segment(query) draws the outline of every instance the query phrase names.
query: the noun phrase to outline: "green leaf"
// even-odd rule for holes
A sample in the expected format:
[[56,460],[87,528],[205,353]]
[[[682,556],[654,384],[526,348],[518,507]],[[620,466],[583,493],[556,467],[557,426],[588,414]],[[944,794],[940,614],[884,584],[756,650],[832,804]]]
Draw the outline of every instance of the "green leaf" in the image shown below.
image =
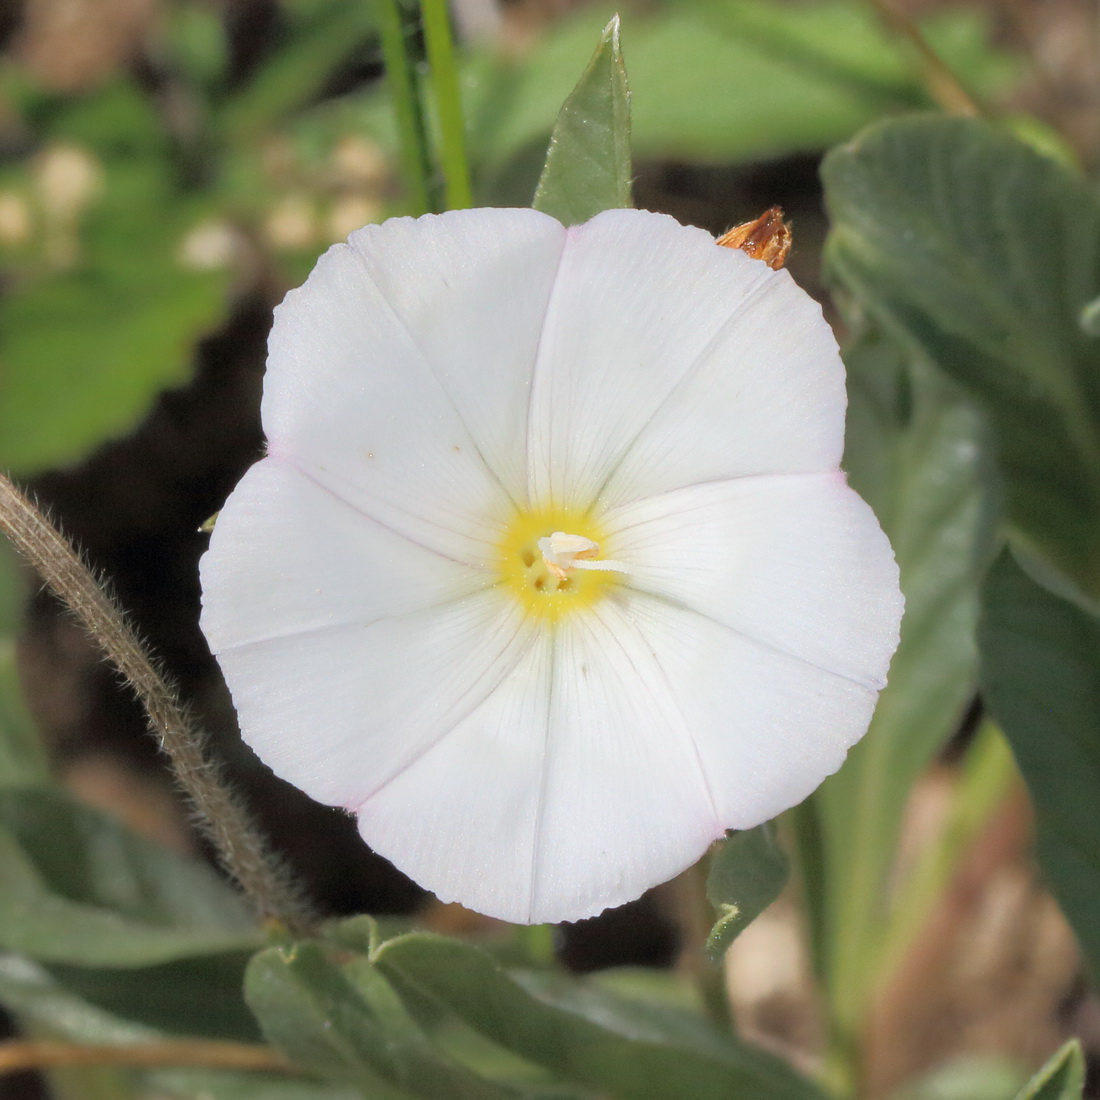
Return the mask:
[[[92,1044],[126,1045],[174,1037],[145,1024],[120,1018],[87,1002],[33,963],[15,956],[0,956],[0,1004],[34,1030],[35,1035]],[[128,1074],[136,1083],[134,1093],[139,1096],[169,1096],[187,1100],[356,1100],[362,1096],[357,1091],[286,1078],[282,1075],[207,1070],[163,1069]],[[85,1096],[91,1093],[74,1090],[72,1095]],[[150,971],[150,979],[157,980],[156,971]]]
[[776,839],[774,827],[770,822],[753,829],[737,833],[725,840],[711,858],[706,888],[708,899],[720,914],[708,937],[707,950],[714,954],[722,954],[740,933],[779,896],[788,878],[789,868],[788,862]]
[[213,329],[225,314],[229,276],[226,270],[198,270],[183,261],[185,234],[210,213],[207,203],[182,189],[171,146],[151,105],[134,86],[118,83],[78,100],[36,103],[28,107],[27,124],[37,123],[48,146],[68,148],[68,176],[84,177],[83,195],[66,214],[50,213],[31,161],[20,168],[19,183],[41,206],[35,257],[3,271],[6,292],[0,306],[0,468],[23,473],[74,462],[102,441],[125,434],[145,414],[158,391],[187,381],[197,339]]
[[1100,818],[1095,811],[1100,797],[1100,620],[1078,606],[1056,596],[1030,578],[1006,550],[990,570],[982,594],[982,616],[979,632],[983,689],[990,708],[1003,727],[1035,805],[1037,853],[1042,870],[1077,935],[1093,976],[1100,976]]
[[245,996],[268,1040],[296,1063],[334,1081],[354,1084],[370,1096],[385,1100],[413,1096],[436,1100],[505,1100],[517,1093],[483,1080],[434,1051],[381,973],[363,956],[350,955],[342,968],[328,956],[320,943],[304,942],[287,949],[271,948],[257,954],[246,971]]
[[1061,1047],[1018,1094],[1015,1100],[1078,1100],[1082,1097],[1085,1081],[1085,1062],[1080,1041],[1074,1038]]
[[73,803],[59,793],[47,790],[0,790],[0,947],[46,962],[82,966],[125,967],[151,966],[182,958],[255,948],[260,935],[239,898],[209,867],[146,841],[105,815]]
[[827,158],[822,171],[833,225],[826,255],[835,274],[894,337],[920,349],[976,398],[991,424],[1006,489],[1008,515],[1015,543],[1091,601],[1100,598],[1100,345],[1079,327],[1080,311],[1100,294],[1100,204],[1090,184],[1006,133],[978,120],[919,117],[878,125]]
[[243,998],[242,989],[245,970],[252,951],[232,951],[224,953],[183,958],[159,965],[108,969],[94,967],[49,965],[49,973],[70,993],[122,1020],[133,1020],[168,1033],[251,1042],[259,1041],[258,1027]]
[[630,110],[626,73],[619,41],[619,19],[615,15],[603,30],[598,46],[580,80],[563,105],[555,123],[545,163],[532,205],[568,226],[582,223],[605,209],[631,207]]
[[823,1100],[817,1088],[775,1057],[741,1043],[700,1016],[649,1003],[618,997],[594,984],[551,974],[509,975],[481,950],[455,941],[425,934],[408,934],[382,944],[373,959],[414,1009],[417,999],[448,1010],[469,1027],[519,1057],[543,1067],[565,1081],[587,1086],[622,1100],[727,1100],[731,1096],[766,1096],[771,1100]]
[[[781,5],[765,0],[668,0],[660,5],[637,4],[620,7],[626,32],[631,80],[632,147],[635,159],[672,159],[713,163],[743,162],[827,148],[883,115],[932,105],[904,44],[888,34],[867,4],[858,0],[817,0],[813,4]],[[590,9],[556,22],[530,49],[518,56],[485,47],[471,51],[464,88],[472,152],[481,171],[484,199],[523,201],[517,175],[533,182],[539,172],[550,122],[575,79],[576,62],[599,29],[600,14]],[[921,27],[939,54],[979,92],[988,95],[1006,86],[1019,68],[1013,57],[989,48],[989,18],[970,11],[949,11],[922,22]]]
[[844,764],[795,815],[816,966],[829,999],[833,1026],[858,1034],[869,995],[881,979],[877,964],[889,927],[895,855],[909,791],[917,777],[956,728],[975,690],[978,664],[974,635],[978,605],[978,584],[989,554],[994,510],[986,483],[979,418],[957,391],[920,362],[913,362],[870,333],[847,350],[849,401],[845,463],[852,484],[874,508],[895,550],[906,604],[899,645],[869,730]]
[[[0,342],[7,372],[0,387],[0,464],[22,473],[75,461],[100,442],[123,434],[135,425],[160,389],[186,381],[196,340],[211,328],[223,311],[223,277],[190,273],[134,252],[131,271],[114,273],[100,268],[47,278],[12,295],[0,312],[5,335]],[[154,251],[163,241],[164,233],[149,242]]]

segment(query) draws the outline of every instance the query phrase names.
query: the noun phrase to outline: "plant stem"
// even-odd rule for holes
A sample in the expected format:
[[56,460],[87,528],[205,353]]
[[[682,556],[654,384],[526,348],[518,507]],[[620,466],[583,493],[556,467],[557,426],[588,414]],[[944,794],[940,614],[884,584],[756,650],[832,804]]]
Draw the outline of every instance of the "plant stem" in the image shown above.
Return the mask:
[[870,0],[871,4],[888,28],[909,41],[921,63],[928,92],[938,105],[948,114],[967,117],[988,117],[989,111],[980,104],[964,86],[956,75],[934,51],[920,29],[912,18],[895,10],[889,0]]
[[82,1044],[51,1040],[16,1040],[0,1043],[0,1076],[5,1074],[62,1067],[105,1065],[132,1067],[175,1067],[182,1066],[218,1069],[288,1073],[300,1072],[279,1053],[265,1046],[217,1040],[167,1040],[126,1045]]
[[389,92],[394,110],[400,144],[402,171],[415,213],[420,214],[433,210],[432,183],[434,174],[422,104],[418,94],[414,59],[410,53],[399,0],[376,0],[383,56]]
[[259,829],[206,752],[204,736],[138,639],[122,611],[66,539],[4,475],[0,473],[0,527],[54,593],[65,604],[125,678],[146,710],[151,728],[172,763],[176,778],[197,809],[200,821],[219,854],[226,870],[236,879],[265,923],[282,924],[295,934],[306,933],[313,924],[307,903],[284,867],[270,851]]
[[465,122],[462,110],[459,76],[455,55],[452,28],[446,0],[422,0],[422,14],[429,66],[429,78],[438,118],[440,139],[439,159],[444,173],[447,209],[463,209],[473,205],[473,201],[465,139]]

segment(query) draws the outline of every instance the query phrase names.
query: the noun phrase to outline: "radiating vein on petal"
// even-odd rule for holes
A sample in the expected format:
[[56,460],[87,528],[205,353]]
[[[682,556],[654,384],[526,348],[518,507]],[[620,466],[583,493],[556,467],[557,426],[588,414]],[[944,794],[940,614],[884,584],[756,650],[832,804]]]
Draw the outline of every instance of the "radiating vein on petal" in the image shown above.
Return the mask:
[[815,666],[877,689],[884,684],[890,659],[897,643],[902,604],[893,553],[871,510],[836,472],[813,475],[747,478],[697,485],[614,508],[602,520],[609,534],[605,552],[628,565],[630,586],[708,616],[744,635]]
[[547,306],[565,243],[565,229],[554,219],[531,209],[453,211],[442,217],[396,219],[355,232],[348,240],[364,269],[408,333],[443,388],[489,469],[517,504],[525,496],[526,438],[518,428],[525,420],[531,378]]
[[751,828],[801,801],[843,762],[847,750],[867,730],[878,692],[758,645],[698,613],[638,594],[629,599],[631,620],[659,658],[669,686],[693,735],[725,828]]
[[532,645],[532,630],[520,611],[493,589],[440,607],[314,633],[236,646],[219,654],[237,711],[243,738],[276,773],[319,801],[354,809],[411,765],[491,697]]
[[564,230],[555,221],[533,211],[471,211],[418,220],[398,219],[362,230],[324,255],[303,287],[290,293],[275,313],[262,411],[271,454],[286,456],[361,510],[425,543],[465,541],[464,559],[475,560],[486,555],[485,517],[505,516],[523,485],[523,437],[515,428],[522,418],[546,301],[556,272]]
[[602,213],[584,225],[569,229],[547,316],[534,377],[529,418],[529,479],[534,499],[589,503],[622,457],[625,449],[699,357],[744,295],[774,274],[762,263],[747,267],[702,230],[687,229],[670,218],[641,211],[618,210]]
[[542,794],[531,922],[577,919],[630,900],[693,863],[722,832],[689,726],[665,679],[657,654],[614,601],[604,600],[590,615],[569,617],[558,624],[544,785]]
[[601,490],[607,502],[619,503],[705,481],[757,475],[819,472],[837,468],[842,454],[846,403],[844,369],[836,342],[818,304],[800,289],[785,270],[772,272],[761,262],[737,252],[730,254],[730,298],[734,298],[743,267],[764,267],[768,278],[747,292],[748,308],[732,309],[717,334],[630,444]]
[[519,661],[504,675],[491,693],[410,766],[371,796],[359,809],[361,834],[374,850],[387,857],[444,901],[456,900],[480,912],[515,922],[530,921],[530,898],[538,798],[544,766],[553,641],[548,632],[534,635]]
[[786,271],[777,272],[739,252],[718,247],[708,233],[683,228],[671,219],[642,211],[616,210],[570,229],[553,293],[535,375],[530,414],[530,483],[537,499],[619,502],[711,478],[763,473],[824,470],[837,465],[842,447],[845,400],[842,366],[834,339],[816,304],[794,285]]
[[200,567],[203,590],[202,627],[215,654],[243,644],[313,631],[323,627],[367,623],[383,617],[427,609],[486,588],[491,576],[422,547],[367,518],[284,461],[268,457],[248,471],[220,513]]

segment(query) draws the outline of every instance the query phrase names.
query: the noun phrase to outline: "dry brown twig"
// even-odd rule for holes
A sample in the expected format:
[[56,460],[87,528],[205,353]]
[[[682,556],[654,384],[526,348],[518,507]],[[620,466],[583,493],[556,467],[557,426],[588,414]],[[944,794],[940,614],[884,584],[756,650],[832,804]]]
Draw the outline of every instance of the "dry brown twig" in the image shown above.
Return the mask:
[[262,1072],[301,1073],[296,1067],[273,1049],[259,1045],[213,1040],[165,1040],[123,1045],[83,1044],[52,1040],[15,1040],[0,1043],[0,1075],[65,1067],[104,1065],[138,1068],[188,1067]]

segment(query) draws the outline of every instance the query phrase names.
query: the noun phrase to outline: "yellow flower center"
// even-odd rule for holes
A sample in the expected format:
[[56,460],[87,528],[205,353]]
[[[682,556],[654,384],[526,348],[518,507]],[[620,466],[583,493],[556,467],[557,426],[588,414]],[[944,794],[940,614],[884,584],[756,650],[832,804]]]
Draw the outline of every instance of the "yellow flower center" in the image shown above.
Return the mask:
[[553,620],[580,608],[591,606],[611,590],[627,570],[624,565],[605,556],[602,549],[603,534],[587,514],[560,508],[545,508],[516,513],[499,545],[501,579],[530,613]]

